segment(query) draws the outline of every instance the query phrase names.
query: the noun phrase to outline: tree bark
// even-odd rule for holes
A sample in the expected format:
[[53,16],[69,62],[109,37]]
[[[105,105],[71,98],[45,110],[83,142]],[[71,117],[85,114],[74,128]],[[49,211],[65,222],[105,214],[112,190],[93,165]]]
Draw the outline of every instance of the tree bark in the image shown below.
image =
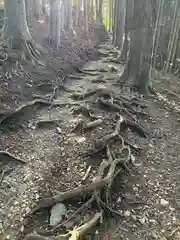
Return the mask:
[[4,2],[5,12],[5,23],[3,28],[2,35],[3,38],[7,44],[9,53],[14,51],[19,54],[19,59],[17,60],[31,60],[36,61],[40,58],[40,54],[34,41],[31,35],[27,24],[26,11],[25,4],[25,0],[7,0]]
[[132,17],[131,25],[130,48],[127,63],[125,67],[124,73],[122,76],[122,80],[129,80],[133,85],[137,89],[142,92],[144,92],[147,90],[148,84],[150,64],[152,45],[152,35],[151,18],[152,14],[151,3],[147,0],[140,0],[134,2],[133,18]]
[[131,26],[133,14],[134,2],[133,0],[126,0],[125,4],[125,8],[124,25],[124,32],[123,47],[122,45],[120,60],[126,62],[127,60],[127,56],[129,48],[129,39],[128,39]]
[[57,50],[60,46],[60,41],[61,33],[64,29],[65,25],[65,17],[66,19],[65,12],[65,7],[63,3],[58,0],[51,0],[51,5],[50,9],[51,9],[50,15],[49,40],[53,47],[57,48]]
[[32,6],[33,8],[33,13],[36,19],[39,20],[41,19],[42,15],[42,0],[33,0]]

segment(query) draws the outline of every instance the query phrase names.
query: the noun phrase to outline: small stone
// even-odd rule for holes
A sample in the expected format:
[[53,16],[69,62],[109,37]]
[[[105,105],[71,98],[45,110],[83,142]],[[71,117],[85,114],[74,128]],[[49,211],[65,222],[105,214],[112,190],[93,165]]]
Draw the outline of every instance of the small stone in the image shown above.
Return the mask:
[[144,225],[146,221],[145,218],[140,218],[139,220],[142,225]]
[[169,205],[169,201],[165,200],[166,199],[161,199],[160,202],[161,205],[165,207],[167,207]]
[[20,231],[20,232],[24,232],[24,226],[21,226]]
[[154,219],[149,219],[149,223],[156,224],[157,224],[157,221]]
[[59,127],[57,127],[57,132],[61,134],[62,133],[62,129]]
[[134,192],[138,192],[138,187],[136,186],[134,186],[133,189]]
[[117,200],[117,203],[121,203],[122,201],[121,197],[119,196]]
[[27,214],[32,210],[28,207],[27,206],[25,210],[26,214]]
[[39,194],[37,192],[35,195],[35,199],[38,200],[39,198]]
[[124,212],[124,216],[127,217],[129,217],[131,214],[131,212],[127,210],[127,211]]
[[133,215],[131,216],[132,220],[136,221],[137,219],[136,215]]

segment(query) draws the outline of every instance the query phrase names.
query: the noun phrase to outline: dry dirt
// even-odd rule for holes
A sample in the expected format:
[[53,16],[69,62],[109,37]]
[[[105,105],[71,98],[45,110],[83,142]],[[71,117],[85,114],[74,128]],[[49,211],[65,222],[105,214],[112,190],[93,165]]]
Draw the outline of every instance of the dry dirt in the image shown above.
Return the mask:
[[[32,70],[26,68],[10,80],[5,82],[1,79],[1,111],[15,108],[32,100],[33,94],[59,102],[61,106],[34,105],[30,106],[6,121],[0,123],[1,131],[0,150],[7,151],[26,163],[1,155],[0,168],[1,173],[0,182],[0,228],[3,232],[0,239],[22,239],[25,234],[35,231],[44,236],[50,235],[49,217],[50,213],[49,209],[42,210],[35,214],[31,214],[32,209],[37,205],[39,199],[72,189],[80,185],[88,166],[92,166],[88,181],[92,181],[102,160],[107,158],[105,154],[100,154],[89,157],[82,154],[92,147],[95,140],[113,131],[118,117],[117,113],[108,109],[101,108],[97,102],[98,97],[94,95],[83,100],[76,100],[71,96],[76,93],[84,93],[91,89],[105,88],[115,92],[116,96],[133,97],[134,93],[129,92],[129,87],[125,84],[120,87],[116,82],[123,70],[123,65],[105,61],[109,55],[116,58],[117,54],[110,45],[102,45],[97,48],[92,48],[86,51],[88,63],[82,62],[74,68],[74,62],[71,63],[66,73],[73,69],[73,74],[65,76],[61,69],[51,68],[44,69],[36,68]],[[146,115],[140,113],[135,115],[122,112],[117,112],[121,115],[140,123],[146,129],[149,134],[147,138],[142,138],[130,130],[126,131],[125,138],[134,148],[138,146],[142,148],[140,152],[132,151],[135,161],[126,168],[122,170],[113,183],[111,207],[117,212],[113,214],[106,213],[103,224],[97,226],[93,234],[86,236],[86,239],[117,239],[142,240],[158,239],[162,240],[169,239],[180,239],[180,202],[179,189],[180,171],[179,166],[180,122],[178,110],[179,92],[179,79],[169,76],[165,77],[159,73],[154,73],[154,86],[159,94],[155,96],[141,96],[142,102],[147,104]],[[101,119],[105,119],[102,125],[89,132],[71,132],[79,119],[83,119],[86,123],[90,121],[89,117],[79,114],[74,114],[72,110],[81,105],[90,106],[93,115]],[[63,229],[73,229],[74,226],[78,226],[87,221],[98,208],[94,204],[67,223]],[[89,196],[69,200],[65,204],[68,210],[66,218],[70,216]],[[48,54],[48,58],[55,59],[56,65],[59,63],[57,53]],[[113,148],[116,154],[121,147],[120,143],[115,141]],[[90,74],[85,74],[76,70],[83,64],[83,71],[90,69]],[[69,61],[65,53],[63,62]],[[55,119],[59,121],[51,122],[41,122]],[[97,60],[90,61],[91,57]],[[59,85],[62,79],[64,79],[63,83]],[[62,229],[57,229],[56,234]],[[118,70],[112,73],[112,69]]]

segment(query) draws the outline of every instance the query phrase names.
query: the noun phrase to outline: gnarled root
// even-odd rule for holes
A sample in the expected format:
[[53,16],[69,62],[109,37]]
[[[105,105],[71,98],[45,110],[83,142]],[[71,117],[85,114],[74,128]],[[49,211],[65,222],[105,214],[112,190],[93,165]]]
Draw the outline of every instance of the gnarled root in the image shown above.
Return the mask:
[[33,40],[24,40],[22,46],[23,44],[21,55],[21,60],[28,61],[26,60],[31,60],[33,65],[36,63],[37,63],[44,66],[42,59],[41,52],[42,54],[42,49],[39,48]]

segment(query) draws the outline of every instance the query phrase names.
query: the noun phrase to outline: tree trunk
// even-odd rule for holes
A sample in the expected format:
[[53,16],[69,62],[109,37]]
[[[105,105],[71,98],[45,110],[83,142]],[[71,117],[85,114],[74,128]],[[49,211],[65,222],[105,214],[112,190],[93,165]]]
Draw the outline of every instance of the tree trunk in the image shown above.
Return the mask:
[[126,7],[125,12],[124,27],[124,34],[123,45],[121,49],[121,52],[120,61],[126,62],[127,60],[127,55],[129,47],[128,38],[128,14],[127,16],[128,12],[127,9],[128,5],[127,4],[127,0],[126,0],[125,9]]
[[61,32],[63,31],[65,24],[65,7],[63,3],[58,0],[51,0],[51,5],[50,10],[51,8],[50,17],[50,27],[49,36],[49,40],[53,47],[57,48],[58,49],[60,45],[60,40]]
[[109,0],[109,32],[112,32],[112,1],[114,0]]
[[129,33],[131,28],[131,23],[132,25],[133,19],[132,21],[133,16],[134,0],[126,0],[125,4],[124,4],[125,9],[124,24],[124,36],[123,47],[122,45],[120,60],[125,62],[127,61],[127,57],[129,48],[129,39],[128,39],[130,35]]
[[99,11],[99,0],[95,0],[95,4],[96,14],[96,21],[98,21]]
[[88,0],[84,0],[83,3],[84,1],[84,27],[85,33],[87,40],[89,38],[89,34],[88,23]]
[[33,0],[33,4],[32,5],[33,9],[33,13],[34,15],[37,20],[40,20],[42,16],[42,0]]
[[26,13],[25,4],[25,0],[7,0],[4,2],[5,10],[5,24],[3,29],[2,36],[6,42],[8,46],[9,52],[14,51],[15,51],[20,53],[20,60],[30,59],[34,61],[38,59],[40,56],[39,51],[38,53],[37,47],[31,35],[27,24]]
[[69,31],[73,29],[72,22],[72,0],[66,0],[67,2],[67,30]]
[[[179,11],[180,6],[180,2],[177,0],[176,0],[174,13],[173,20],[172,24],[170,37],[168,46],[167,55],[167,59],[165,64],[164,67],[163,71],[166,73],[168,72],[172,69],[172,65],[174,61],[175,53],[177,46],[178,45],[176,45],[179,33],[179,25],[180,9]],[[176,48],[175,49],[175,50],[172,49]]]
[[126,64],[123,76],[123,80],[127,80],[131,81],[134,87],[144,93],[147,89],[150,65],[150,61],[152,45],[152,37],[151,18],[152,14],[151,7],[151,3],[147,0],[140,0],[134,2],[133,19],[132,17],[131,25],[130,48],[127,64]]
[[103,18],[102,14],[103,6],[103,0],[99,0],[99,15],[98,16],[100,23],[103,23]]

